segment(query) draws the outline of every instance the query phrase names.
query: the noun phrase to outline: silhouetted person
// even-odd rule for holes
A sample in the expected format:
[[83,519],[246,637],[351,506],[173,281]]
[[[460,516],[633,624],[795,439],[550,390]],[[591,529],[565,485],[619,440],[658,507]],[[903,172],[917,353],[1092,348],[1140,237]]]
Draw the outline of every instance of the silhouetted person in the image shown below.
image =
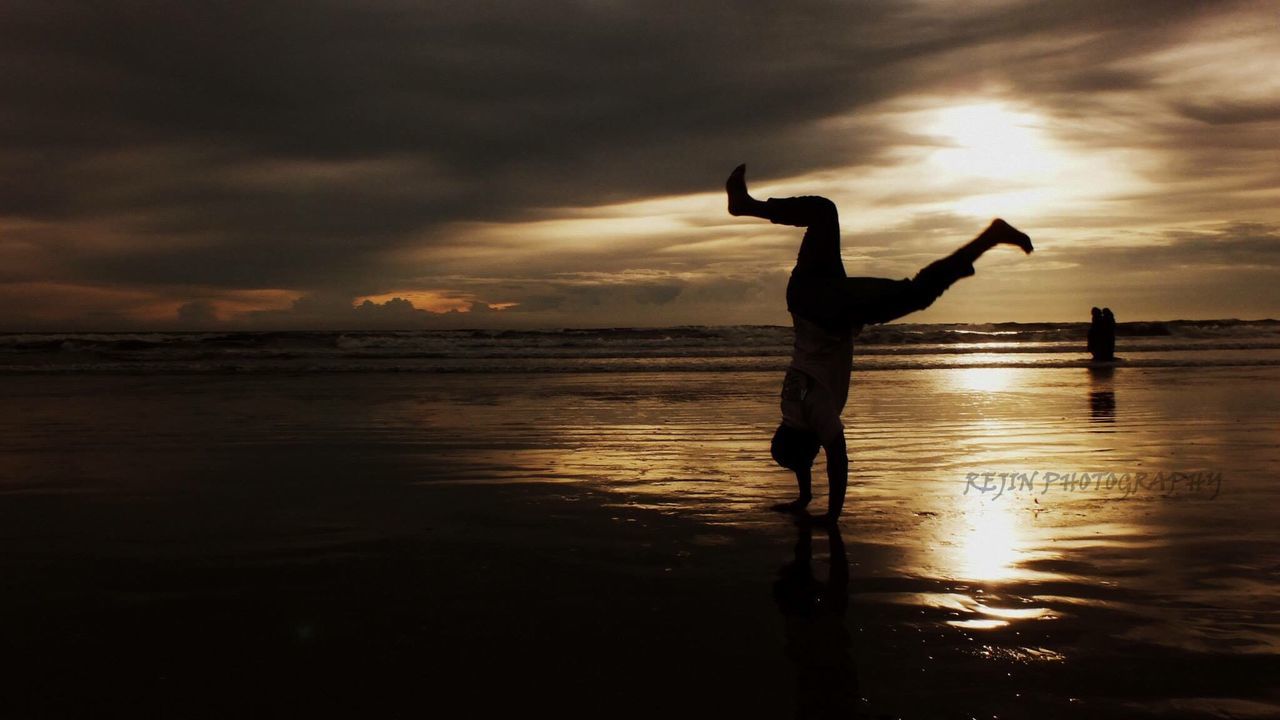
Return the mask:
[[782,567],[773,588],[774,598],[785,620],[786,652],[797,668],[797,718],[851,718],[860,698],[855,664],[851,654],[852,641],[845,623],[848,600],[849,571],[845,548],[837,526],[828,525],[829,559],[828,579],[824,583],[815,577],[812,566],[812,528],[799,524],[794,561]]
[[803,513],[811,499],[811,468],[819,447],[825,450],[829,485],[828,512],[813,519],[834,524],[842,510],[847,482],[847,455],[840,415],[846,403],[852,365],[852,341],[865,324],[882,324],[927,307],[957,280],[974,274],[973,261],[998,244],[1013,244],[1029,254],[1033,249],[1029,238],[998,218],[976,238],[949,256],[927,266],[910,279],[895,280],[866,277],[847,277],[841,260],[838,216],[835,204],[826,198],[811,196],[758,201],[749,195],[745,181],[745,166],[737,167],[726,182],[730,215],[759,217],[777,223],[807,228],[785,293],[795,332],[793,356],[783,384],[781,408],[783,418],[772,439],[772,457],[782,466],[795,472],[799,488],[798,500],[774,506],[779,511]]
[[1101,335],[1101,347],[1104,354],[1104,359],[1109,360],[1114,360],[1116,324],[1116,320],[1110,308],[1103,308],[1101,312],[1102,325],[1103,331]]
[[1114,359],[1115,335],[1115,319],[1109,308],[1100,309],[1094,306],[1091,310],[1091,323],[1088,333],[1087,348],[1094,361],[1109,361]]
[[1087,350],[1095,360],[1100,360],[1102,353],[1100,341],[1100,335],[1102,331],[1102,314],[1100,308],[1096,307],[1091,307],[1091,320],[1087,335]]

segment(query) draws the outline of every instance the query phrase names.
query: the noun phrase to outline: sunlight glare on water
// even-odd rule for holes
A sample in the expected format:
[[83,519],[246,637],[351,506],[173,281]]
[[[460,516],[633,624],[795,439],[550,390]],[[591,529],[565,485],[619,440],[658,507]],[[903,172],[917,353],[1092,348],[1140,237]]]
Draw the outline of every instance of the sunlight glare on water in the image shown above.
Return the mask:
[[959,579],[978,581],[999,581],[1008,579],[1015,575],[1015,565],[1021,559],[1019,529],[1019,521],[1027,518],[1016,518],[1013,504],[979,500],[975,498],[961,519],[960,526],[954,530],[959,539],[955,547],[955,556],[950,563],[955,569],[954,574]]
[[968,368],[950,371],[949,375],[953,380],[957,388],[979,392],[999,392],[1010,388],[1010,384],[1015,376],[1016,370],[1008,367],[981,367],[979,368]]

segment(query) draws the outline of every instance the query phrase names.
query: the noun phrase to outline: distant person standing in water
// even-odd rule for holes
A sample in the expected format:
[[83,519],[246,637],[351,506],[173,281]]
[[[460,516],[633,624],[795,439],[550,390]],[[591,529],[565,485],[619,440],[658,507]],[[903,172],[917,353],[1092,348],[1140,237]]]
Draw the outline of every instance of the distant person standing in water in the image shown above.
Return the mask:
[[1114,360],[1115,334],[1115,319],[1110,309],[1093,307],[1091,311],[1092,318],[1087,338],[1087,348],[1094,361],[1107,361]]
[[[1033,249],[1030,238],[999,218],[967,245],[922,269],[914,278],[898,280],[846,276],[840,252],[839,222],[836,205],[826,198],[813,196],[757,200],[747,192],[744,165],[739,165],[727,179],[728,210],[731,215],[756,217],[780,224],[807,228],[785,293],[795,332],[793,356],[782,387],[782,420],[773,437],[771,451],[776,463],[796,473],[800,496],[794,501],[773,506],[775,510],[800,514],[817,522],[835,523],[842,511],[847,484],[848,459],[840,415],[846,403],[852,365],[852,340],[866,324],[882,324],[927,307],[957,280],[974,274],[973,262],[998,244],[1010,244],[1030,253]],[[811,498],[811,468],[820,446],[826,454],[829,493],[827,513],[810,517],[806,510]]]
[[1091,308],[1091,319],[1087,334],[1087,350],[1092,356],[1094,360],[1100,360],[1102,355],[1100,337],[1102,330],[1102,316],[1100,308],[1095,306]]
[[1111,308],[1104,307],[1102,310],[1102,316],[1104,332],[1102,334],[1102,346],[1106,360],[1114,360],[1116,325],[1116,320]]

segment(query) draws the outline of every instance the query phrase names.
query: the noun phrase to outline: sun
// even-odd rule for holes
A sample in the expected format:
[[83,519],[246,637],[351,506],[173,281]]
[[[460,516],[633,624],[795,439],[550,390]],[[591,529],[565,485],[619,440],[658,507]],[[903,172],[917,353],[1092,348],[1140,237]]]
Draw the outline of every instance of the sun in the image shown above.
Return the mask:
[[926,162],[942,176],[975,182],[975,193],[955,202],[952,207],[956,212],[979,217],[990,217],[1015,210],[1030,212],[1044,209],[1062,200],[1064,179],[1078,163],[1048,132],[1049,121],[1037,113],[1015,109],[1004,102],[991,100],[950,105],[930,112],[920,125],[922,131],[938,140],[941,146],[929,152]]
[[949,107],[939,110],[926,129],[930,134],[941,136],[947,145],[931,154],[930,162],[954,175],[964,175],[1032,183],[1048,181],[1062,168],[1063,158],[1053,147],[1043,128],[1044,120],[1032,113],[1014,111],[998,101]]

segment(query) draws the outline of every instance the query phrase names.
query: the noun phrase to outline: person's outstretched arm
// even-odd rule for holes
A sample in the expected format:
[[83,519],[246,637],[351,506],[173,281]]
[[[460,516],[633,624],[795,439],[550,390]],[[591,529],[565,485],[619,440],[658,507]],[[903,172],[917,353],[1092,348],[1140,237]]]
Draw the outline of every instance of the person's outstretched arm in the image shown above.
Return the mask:
[[806,467],[794,470],[798,486],[798,498],[793,501],[777,504],[772,507],[773,511],[804,514],[812,496],[811,468]]

